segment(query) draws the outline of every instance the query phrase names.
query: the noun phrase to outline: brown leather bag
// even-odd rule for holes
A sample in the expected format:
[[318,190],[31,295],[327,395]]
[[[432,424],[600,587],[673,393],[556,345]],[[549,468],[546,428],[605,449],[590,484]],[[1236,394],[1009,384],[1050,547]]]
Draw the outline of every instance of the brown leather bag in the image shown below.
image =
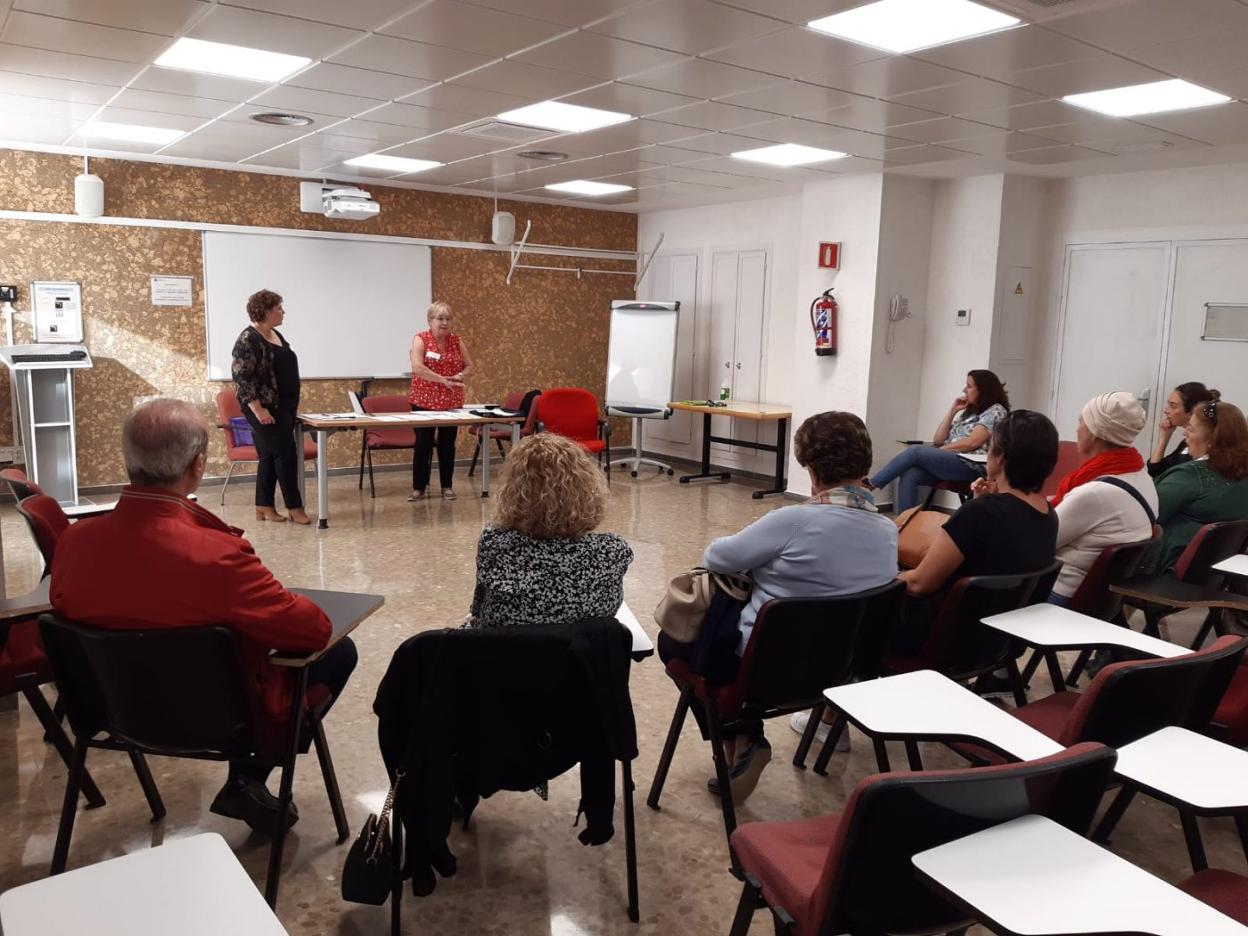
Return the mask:
[[918,566],[950,516],[940,511],[922,510],[918,507],[913,507],[897,516],[895,521],[899,529],[898,550],[898,562],[903,568],[912,569]]
[[660,629],[674,640],[683,643],[693,643],[698,636],[716,588],[723,591],[736,600],[743,601],[748,599],[752,586],[751,580],[743,576],[715,573],[699,566],[687,572],[683,572],[671,578],[666,594],[654,612],[654,618]]

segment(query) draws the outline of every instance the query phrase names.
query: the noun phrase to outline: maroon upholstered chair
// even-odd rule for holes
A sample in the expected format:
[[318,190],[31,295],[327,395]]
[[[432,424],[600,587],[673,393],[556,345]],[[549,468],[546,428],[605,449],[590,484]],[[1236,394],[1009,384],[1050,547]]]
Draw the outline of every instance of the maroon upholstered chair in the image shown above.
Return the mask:
[[1248,654],[1245,654],[1213,716],[1212,733],[1227,743],[1239,747],[1248,747]]
[[1046,498],[1052,497],[1057,491],[1059,484],[1068,474],[1080,466],[1085,460],[1084,456],[1079,453],[1077,443],[1072,441],[1060,441],[1058,447],[1058,457],[1055,467],[1042,486],[1041,493]]
[[26,498],[17,504],[17,510],[25,521],[44,560],[43,578],[50,574],[56,543],[69,525],[69,520],[56,500],[44,494],[37,494]]
[[[227,471],[222,487],[220,502],[224,506],[226,492],[235,466],[240,463],[257,462],[259,457],[256,447],[250,444],[240,444],[231,425],[231,418],[244,418],[234,389],[219,391],[215,398],[219,417],[218,427],[223,430],[226,446],[226,454],[228,462]],[[304,462],[317,458],[317,447],[313,438],[302,433]]]
[[744,872],[745,883],[731,931],[732,936],[746,936],[759,899],[773,914],[776,932],[805,936],[829,933],[944,933],[962,930],[976,921],[929,889],[910,860],[917,853],[1031,813],[1045,816],[1085,836],[1116,761],[1116,752],[1097,744],[1081,744],[1053,756],[1029,762],[985,768],[871,775],[858,784],[841,813],[787,822],[744,823],[731,837],[731,846]]
[[588,391],[578,388],[557,388],[544,391],[534,402],[541,429],[568,437],[599,458],[600,464],[605,451],[607,471],[610,463],[610,423],[600,415],[597,399]]
[[1228,871],[1213,869],[1199,872],[1180,883],[1178,887],[1185,892],[1244,925],[1248,925],[1248,877]]
[[[372,457],[374,451],[411,449],[414,453],[416,436],[413,428],[399,428],[387,429],[369,428],[363,432],[358,489],[362,490],[362,485],[366,459],[370,484],[370,496],[375,497],[375,487]],[[363,397],[360,402],[365,414],[372,415],[386,413],[411,412],[411,407],[406,396],[400,394]]]
[[10,467],[0,470],[0,480],[6,482],[14,498],[18,502],[34,494],[44,494],[43,489],[36,483],[30,480],[22,469]]
[[[522,411],[525,397],[533,394],[525,419],[520,428],[520,437],[524,438],[535,433],[537,425],[537,399],[541,391],[530,391],[526,393],[519,392],[510,393],[505,397],[502,408],[517,412]],[[502,443],[511,439],[511,428],[494,428],[489,431],[489,438],[494,440],[501,457],[506,458]],[[481,452],[481,427],[475,425],[469,429],[469,433],[477,438],[468,473],[472,478]]]

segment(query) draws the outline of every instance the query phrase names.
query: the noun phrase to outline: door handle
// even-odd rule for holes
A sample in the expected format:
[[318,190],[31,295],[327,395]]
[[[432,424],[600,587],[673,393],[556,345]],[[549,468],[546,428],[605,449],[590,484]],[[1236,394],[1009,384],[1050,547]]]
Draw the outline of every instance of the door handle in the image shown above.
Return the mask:
[[740,370],[742,366],[743,365],[739,362],[737,362],[736,365],[736,369]]
[[1151,398],[1151,388],[1145,388],[1138,397],[1138,399],[1146,416],[1149,414]]

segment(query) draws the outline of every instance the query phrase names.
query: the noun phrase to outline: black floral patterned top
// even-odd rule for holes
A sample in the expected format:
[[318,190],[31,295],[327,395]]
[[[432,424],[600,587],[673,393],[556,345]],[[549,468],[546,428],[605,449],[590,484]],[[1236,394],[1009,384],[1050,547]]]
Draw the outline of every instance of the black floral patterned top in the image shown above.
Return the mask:
[[[275,408],[279,399],[278,379],[274,364],[275,346],[269,342],[252,326],[248,326],[239,336],[233,347],[231,372],[240,406],[245,408],[254,400],[259,400],[266,409]],[[284,348],[289,348],[289,344],[281,333],[274,330]]]
[[588,618],[614,616],[623,601],[623,577],[634,556],[627,542],[617,534],[593,532],[577,538],[537,539],[518,531],[490,526],[483,531],[478,544],[476,585],[467,627],[486,627],[568,623]]

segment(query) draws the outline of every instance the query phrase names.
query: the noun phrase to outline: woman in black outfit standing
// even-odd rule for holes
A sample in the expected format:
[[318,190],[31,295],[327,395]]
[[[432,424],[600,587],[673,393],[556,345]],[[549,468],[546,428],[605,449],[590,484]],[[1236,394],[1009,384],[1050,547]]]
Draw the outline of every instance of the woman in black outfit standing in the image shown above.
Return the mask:
[[275,488],[280,483],[290,520],[299,524],[309,524],[310,520],[303,507],[298,481],[303,459],[295,422],[300,396],[300,382],[297,356],[276,327],[284,321],[283,298],[271,290],[259,290],[248,299],[247,312],[252,324],[241,333],[233,348],[232,373],[240,406],[251,428],[259,458],[255,499],[257,519],[284,522],[287,518],[275,510]]

